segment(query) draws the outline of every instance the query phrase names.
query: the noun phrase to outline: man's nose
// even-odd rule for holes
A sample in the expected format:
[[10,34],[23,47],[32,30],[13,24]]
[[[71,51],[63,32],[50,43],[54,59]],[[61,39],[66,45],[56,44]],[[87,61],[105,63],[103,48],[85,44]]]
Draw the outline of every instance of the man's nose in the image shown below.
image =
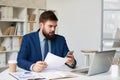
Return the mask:
[[55,31],[55,27],[52,27],[52,31]]

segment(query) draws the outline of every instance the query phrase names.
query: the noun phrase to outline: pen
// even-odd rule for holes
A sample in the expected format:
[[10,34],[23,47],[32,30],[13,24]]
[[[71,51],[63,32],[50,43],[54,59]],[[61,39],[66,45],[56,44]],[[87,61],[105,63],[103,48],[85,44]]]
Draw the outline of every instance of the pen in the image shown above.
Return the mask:
[[46,78],[34,78],[32,79],[26,79],[29,80],[44,80]]
[[24,74],[30,74],[32,72],[24,72]]

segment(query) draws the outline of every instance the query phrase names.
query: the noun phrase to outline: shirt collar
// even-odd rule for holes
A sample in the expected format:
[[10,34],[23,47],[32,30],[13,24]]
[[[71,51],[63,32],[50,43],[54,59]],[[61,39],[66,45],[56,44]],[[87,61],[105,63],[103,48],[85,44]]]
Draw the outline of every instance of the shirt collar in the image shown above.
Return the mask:
[[44,35],[39,32],[40,41],[44,41],[45,37]]

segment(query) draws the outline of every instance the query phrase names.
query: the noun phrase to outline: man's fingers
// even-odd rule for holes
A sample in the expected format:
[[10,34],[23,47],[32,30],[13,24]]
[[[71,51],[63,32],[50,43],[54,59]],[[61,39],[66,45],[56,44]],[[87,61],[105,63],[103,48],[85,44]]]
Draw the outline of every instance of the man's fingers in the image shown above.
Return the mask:
[[34,71],[38,72],[43,70],[48,66],[46,62],[40,61],[36,62],[36,64],[34,66]]
[[47,63],[42,61],[37,62],[36,64],[40,65],[44,65],[47,66]]
[[67,61],[71,61],[73,59],[71,58],[67,58]]
[[38,72],[43,70],[48,66],[42,65],[37,65],[36,63],[35,68],[35,70]]
[[74,56],[72,55],[67,55],[67,58],[74,58]]
[[41,61],[39,61],[35,63],[39,64],[44,64],[46,62]]

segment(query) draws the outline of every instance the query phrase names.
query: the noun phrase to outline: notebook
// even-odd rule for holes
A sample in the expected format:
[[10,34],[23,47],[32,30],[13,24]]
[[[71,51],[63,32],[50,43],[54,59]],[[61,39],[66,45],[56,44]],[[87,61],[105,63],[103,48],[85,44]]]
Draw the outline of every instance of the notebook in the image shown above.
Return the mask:
[[96,52],[94,55],[94,57],[89,67],[82,68],[74,72],[79,72],[86,75],[90,76],[95,75],[101,73],[107,72],[109,69],[111,65],[110,59],[111,61],[114,56],[116,51],[114,50],[108,50],[110,51],[106,51]]

